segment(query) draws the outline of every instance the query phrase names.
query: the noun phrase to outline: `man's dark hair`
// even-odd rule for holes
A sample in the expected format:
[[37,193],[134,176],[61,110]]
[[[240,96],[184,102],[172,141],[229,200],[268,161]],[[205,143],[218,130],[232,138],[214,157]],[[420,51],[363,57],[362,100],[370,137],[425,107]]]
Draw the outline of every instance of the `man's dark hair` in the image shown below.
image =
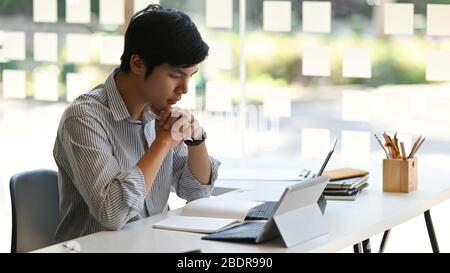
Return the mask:
[[204,42],[196,26],[187,14],[182,12],[163,8],[159,5],[155,5],[151,4],[146,8],[136,13],[131,19],[125,35],[125,40],[124,51],[121,60],[120,70],[126,73],[130,72],[130,61],[133,54],[139,55],[143,60],[147,67],[147,72],[146,76],[150,75],[156,65],[167,64],[179,67],[189,67],[201,62],[207,57],[209,49],[208,45]]

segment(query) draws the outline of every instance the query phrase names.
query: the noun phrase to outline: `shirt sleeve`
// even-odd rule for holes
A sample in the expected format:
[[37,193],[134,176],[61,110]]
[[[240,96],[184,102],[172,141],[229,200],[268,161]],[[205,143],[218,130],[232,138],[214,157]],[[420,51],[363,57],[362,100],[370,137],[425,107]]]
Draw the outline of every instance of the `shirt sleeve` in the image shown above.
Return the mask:
[[91,117],[72,116],[66,120],[58,137],[61,137],[64,151],[66,154],[71,170],[73,183],[79,192],[89,208],[90,214],[103,226],[107,229],[113,230],[117,230],[121,228],[140,211],[144,208],[144,202],[146,193],[145,188],[144,176],[141,170],[136,166],[126,170],[121,170],[117,160],[114,156],[112,148],[106,133],[99,122]]
[[173,175],[173,180],[172,185],[174,188],[176,193],[179,197],[184,199],[189,202],[201,198],[209,197],[214,189],[214,183],[217,179],[218,175],[218,171],[221,164],[218,160],[210,156],[209,157],[211,164],[211,177],[210,182],[207,186],[199,182],[192,173],[188,163],[188,148],[183,142],[174,148],[173,159],[174,164]]

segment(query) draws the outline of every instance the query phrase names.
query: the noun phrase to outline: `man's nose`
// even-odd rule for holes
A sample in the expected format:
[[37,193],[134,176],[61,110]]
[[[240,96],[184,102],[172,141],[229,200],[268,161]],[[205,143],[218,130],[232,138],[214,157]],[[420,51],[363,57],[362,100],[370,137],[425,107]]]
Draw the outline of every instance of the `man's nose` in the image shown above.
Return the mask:
[[179,86],[178,87],[178,91],[183,94],[186,94],[188,91],[189,79],[185,79],[181,81]]

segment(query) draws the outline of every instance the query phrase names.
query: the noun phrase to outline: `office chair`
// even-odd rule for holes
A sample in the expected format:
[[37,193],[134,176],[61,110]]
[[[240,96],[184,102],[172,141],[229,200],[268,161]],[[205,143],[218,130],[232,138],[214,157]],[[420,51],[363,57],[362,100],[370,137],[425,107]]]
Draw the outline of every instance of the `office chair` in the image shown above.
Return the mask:
[[58,242],[54,238],[59,219],[59,200],[57,172],[50,170],[34,170],[17,174],[12,177],[10,181],[10,189],[12,208],[12,230],[11,253],[22,252],[29,252]]

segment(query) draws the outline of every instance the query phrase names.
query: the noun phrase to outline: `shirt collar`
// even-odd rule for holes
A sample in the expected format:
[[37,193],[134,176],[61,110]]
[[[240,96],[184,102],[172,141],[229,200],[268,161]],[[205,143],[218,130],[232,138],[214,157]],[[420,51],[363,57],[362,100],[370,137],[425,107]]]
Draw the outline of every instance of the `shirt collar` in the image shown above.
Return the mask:
[[118,121],[123,120],[127,118],[131,118],[130,114],[127,109],[118,89],[115,82],[115,76],[119,70],[119,68],[115,68],[110,74],[107,79],[105,83],[105,86],[109,103],[109,107],[112,113],[115,120]]
[[[115,82],[115,76],[119,70],[119,68],[115,68],[108,77],[105,83],[105,86],[107,93],[109,104],[109,106],[115,120],[120,121],[126,119],[128,119],[134,122],[140,122],[133,119],[128,111]],[[143,119],[143,123],[147,123],[159,117],[151,110],[150,104],[144,108],[142,117]]]

